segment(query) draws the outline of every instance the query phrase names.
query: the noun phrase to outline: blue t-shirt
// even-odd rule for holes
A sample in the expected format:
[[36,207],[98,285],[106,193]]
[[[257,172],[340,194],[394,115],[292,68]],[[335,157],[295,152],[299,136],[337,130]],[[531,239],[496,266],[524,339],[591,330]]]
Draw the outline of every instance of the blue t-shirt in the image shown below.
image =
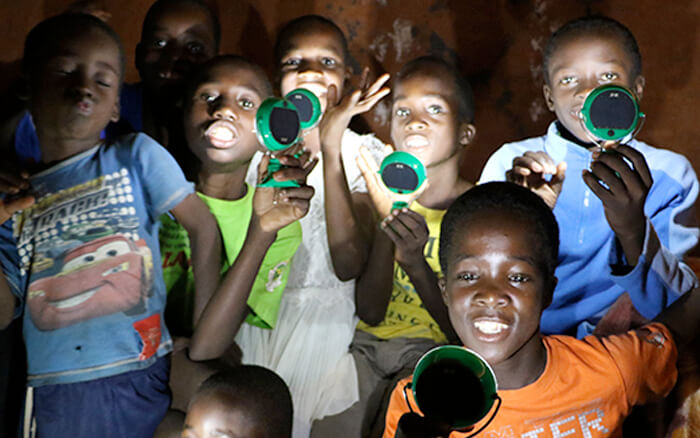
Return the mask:
[[178,204],[193,191],[175,161],[163,147],[144,134],[131,134],[111,143],[99,145],[59,163],[31,177],[31,190],[37,202],[4,223],[5,232],[0,234],[0,261],[5,274],[24,311],[24,337],[27,348],[29,384],[35,386],[91,380],[147,367],[171,350],[172,343],[163,319],[166,294],[161,272],[158,239],[158,217]]

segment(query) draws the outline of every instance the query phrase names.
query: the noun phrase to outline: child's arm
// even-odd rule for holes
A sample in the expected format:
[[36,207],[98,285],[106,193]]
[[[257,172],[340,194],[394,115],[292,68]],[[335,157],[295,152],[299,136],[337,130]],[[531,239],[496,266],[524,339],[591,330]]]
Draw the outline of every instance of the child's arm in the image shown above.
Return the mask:
[[[603,204],[606,218],[622,248],[629,266],[635,266],[641,254],[646,232],[646,217],[644,209],[645,201],[653,182],[651,174],[643,155],[631,147],[624,145],[620,145],[611,152],[594,152],[590,171],[584,171],[583,176],[584,181]],[[632,168],[625,162],[624,158],[628,158],[634,167]]]
[[[12,321],[14,317],[14,312],[16,304],[16,300],[4,273],[4,271],[0,278],[0,329],[5,329]],[[17,211],[28,207],[33,204],[34,198],[30,196],[26,196],[9,202],[0,201],[0,224],[4,224]]]
[[196,194],[192,193],[171,210],[176,219],[188,233],[191,244],[191,255],[195,286],[195,298],[193,320],[195,326],[219,282],[221,253],[221,238],[217,222],[204,202]]
[[662,323],[673,333],[674,341],[679,349],[691,345],[694,340],[698,339],[698,333],[700,333],[700,288],[697,288],[685,294],[664,310],[654,320]]
[[[253,203],[253,212],[245,241],[237,258],[226,274],[216,292],[206,306],[194,332],[189,348],[189,358],[198,361],[218,358],[230,345],[249,311],[247,300],[266,254],[276,237],[279,230],[303,217],[308,212],[309,202],[314,192],[313,187],[303,185],[297,188],[283,188],[261,187],[256,188]],[[281,179],[289,179],[303,181],[316,163],[303,167],[308,155],[299,160],[290,156],[279,157],[281,163],[289,167],[280,171]],[[266,156],[261,162],[259,174],[263,175],[270,157]]]
[[369,250],[368,230],[371,221],[368,206],[368,197],[364,196],[351,195],[347,182],[342,159],[341,146],[343,134],[353,116],[368,111],[382,98],[389,93],[389,88],[381,88],[389,78],[389,74],[380,76],[367,90],[358,90],[345,98],[336,106],[331,106],[337,99],[337,91],[334,85],[328,89],[328,105],[320,125],[321,151],[323,155],[324,199],[329,248],[335,273],[342,280],[349,280],[357,277],[365,263]]

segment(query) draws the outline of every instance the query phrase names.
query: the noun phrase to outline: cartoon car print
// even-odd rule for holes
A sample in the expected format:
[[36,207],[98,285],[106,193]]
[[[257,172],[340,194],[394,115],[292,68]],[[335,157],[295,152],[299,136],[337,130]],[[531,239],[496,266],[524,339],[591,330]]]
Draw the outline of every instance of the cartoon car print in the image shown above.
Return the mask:
[[118,312],[125,312],[131,314],[136,310],[145,311],[143,304],[150,289],[150,276],[152,272],[152,255],[143,238],[135,242],[120,234],[100,238],[76,247],[68,251],[63,258],[63,265],[57,274],[34,281],[30,284],[27,296],[27,303],[32,320],[39,330],[53,330],[90,319]]

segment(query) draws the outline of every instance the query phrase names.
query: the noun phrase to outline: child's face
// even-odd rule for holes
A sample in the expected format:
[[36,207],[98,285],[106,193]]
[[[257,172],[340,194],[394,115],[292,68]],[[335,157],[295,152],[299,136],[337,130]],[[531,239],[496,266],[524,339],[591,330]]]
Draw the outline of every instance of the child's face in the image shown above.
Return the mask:
[[549,109],[555,113],[559,121],[574,135],[580,140],[586,142],[591,141],[584,128],[579,114],[588,92],[602,84],[616,84],[629,88],[641,99],[644,86],[644,78],[640,76],[632,77],[633,62],[631,57],[626,51],[619,37],[585,35],[562,41],[551,57],[547,74],[551,83],[543,86],[544,95]]
[[537,252],[538,244],[534,240],[531,224],[506,212],[489,210],[486,214],[474,217],[453,234],[456,241],[450,251],[443,295],[452,324],[464,345],[482,355],[492,366],[497,367],[507,361],[514,363],[540,346],[539,331],[539,320],[544,307],[543,296],[549,284],[536,265],[539,258]]
[[98,141],[100,133],[110,121],[116,121],[119,117],[118,97],[121,79],[120,51],[117,43],[108,35],[97,29],[89,29],[80,35],[57,42],[44,62],[29,77],[31,96],[30,108],[38,131],[56,139]]
[[287,49],[280,60],[281,78],[280,85],[283,96],[296,88],[304,88],[313,92],[320,99],[322,110],[325,111],[327,90],[330,85],[336,85],[338,92],[337,97],[342,96],[344,83],[349,74],[344,61],[343,45],[338,36],[333,30],[319,25],[311,25],[305,34],[296,33],[287,43]]
[[188,145],[191,150],[207,168],[237,168],[248,163],[256,151],[261,148],[254,131],[256,113],[265,95],[265,86],[258,77],[259,73],[241,64],[221,63],[214,66],[208,71],[205,79],[196,88],[189,101],[185,103],[185,133]]
[[239,408],[236,402],[222,393],[215,393],[198,396],[192,403],[188,409],[183,428],[180,438],[255,438],[263,436],[259,429],[259,422],[251,419],[244,409]]
[[475,131],[473,125],[461,122],[459,118],[458,103],[455,97],[455,87],[454,82],[448,73],[438,69],[431,72],[421,72],[415,73],[397,83],[393,91],[394,95],[391,124],[391,137],[396,149],[409,152],[417,156],[426,167],[439,163],[456,154],[459,149],[470,142]]
[[156,93],[171,93],[180,89],[186,77],[195,65],[206,61],[215,55],[215,49],[216,45],[214,31],[209,15],[202,7],[192,3],[179,3],[174,7],[163,11],[144,32],[142,39],[137,48],[136,59],[138,71],[144,84],[144,88]]

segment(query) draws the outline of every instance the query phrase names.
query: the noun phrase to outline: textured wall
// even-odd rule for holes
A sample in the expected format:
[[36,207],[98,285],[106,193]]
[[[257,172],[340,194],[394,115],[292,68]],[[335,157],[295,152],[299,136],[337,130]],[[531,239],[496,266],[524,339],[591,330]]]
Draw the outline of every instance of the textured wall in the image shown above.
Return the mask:
[[[245,54],[271,70],[271,49],[276,31],[290,18],[309,13],[323,14],[336,21],[349,37],[356,72],[368,64],[375,73],[395,72],[402,63],[416,56],[429,53],[459,57],[461,66],[475,88],[477,140],[465,156],[463,173],[474,181],[489,154],[503,142],[543,133],[552,118],[541,95],[541,51],[551,31],[568,20],[589,13],[600,13],[620,20],[634,32],[641,48],[647,85],[641,107],[649,117],[639,137],[645,141],[683,153],[700,169],[700,148],[696,145],[700,132],[695,104],[700,102],[700,82],[697,71],[700,66],[700,0],[661,1],[657,0],[382,0],[211,0],[219,12],[223,30],[222,51]],[[0,16],[4,25],[0,30],[0,68],[19,58],[25,33],[41,19],[64,9],[71,0],[0,0]],[[151,1],[135,0],[102,0],[102,5],[111,15],[110,23],[123,37],[127,53],[132,55],[140,34],[140,24]],[[388,142],[388,106],[382,104],[365,120],[382,139]],[[138,80],[131,56],[127,80]]]

